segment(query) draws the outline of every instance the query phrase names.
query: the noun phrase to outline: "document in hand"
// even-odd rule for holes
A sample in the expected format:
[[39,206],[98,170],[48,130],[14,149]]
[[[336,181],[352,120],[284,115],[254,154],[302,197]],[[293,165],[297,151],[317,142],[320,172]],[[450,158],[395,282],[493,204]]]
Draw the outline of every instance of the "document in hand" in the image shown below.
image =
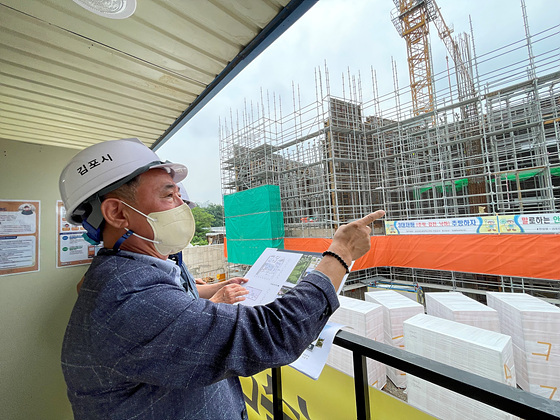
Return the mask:
[[[265,304],[269,303],[281,296],[298,284],[300,280],[304,278],[306,274],[314,269],[322,258],[321,254],[317,253],[302,252],[274,249],[276,248],[266,248],[244,277],[250,280],[244,285],[249,292],[242,304],[250,306]],[[347,277],[346,275],[336,293],[340,293]]]
[[318,379],[327,361],[330,350],[335,336],[344,325],[332,322],[328,322],[323,329],[316,340],[303,352],[297,360],[289,365],[314,380]]
[[[300,252],[266,248],[245,276],[249,281],[243,286],[250,292],[240,304],[251,306],[267,304],[282,296],[298,284],[300,280],[304,278],[306,274],[313,270],[322,259],[322,255],[318,253]],[[325,364],[336,333],[343,325],[328,323],[318,337],[291,366],[315,380],[319,377]],[[346,275],[336,293],[340,293],[346,280]]]

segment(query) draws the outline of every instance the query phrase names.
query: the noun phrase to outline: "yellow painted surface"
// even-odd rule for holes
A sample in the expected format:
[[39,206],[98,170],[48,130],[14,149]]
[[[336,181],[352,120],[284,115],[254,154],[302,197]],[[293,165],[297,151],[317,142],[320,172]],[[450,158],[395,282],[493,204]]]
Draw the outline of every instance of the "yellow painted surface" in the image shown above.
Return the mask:
[[[356,411],[353,378],[326,365],[320,377],[315,381],[289,367],[282,367],[282,385],[284,405],[284,413],[288,418],[305,420],[335,419],[339,420],[356,419]],[[272,386],[270,369],[248,378],[241,378],[242,387],[245,394],[247,407],[250,420],[265,419],[272,419]],[[397,419],[418,420],[434,419],[435,418],[410,406],[404,402],[386,393],[370,387],[370,411],[372,420],[393,420]]]

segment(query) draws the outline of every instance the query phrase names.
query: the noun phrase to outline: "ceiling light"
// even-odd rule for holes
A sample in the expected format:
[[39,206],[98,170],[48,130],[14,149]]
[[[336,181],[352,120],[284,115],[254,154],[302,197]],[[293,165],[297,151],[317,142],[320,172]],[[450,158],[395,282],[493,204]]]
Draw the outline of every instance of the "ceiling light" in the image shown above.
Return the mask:
[[114,19],[124,19],[130,16],[135,12],[136,6],[136,0],[72,0],[77,4],[89,11],[103,17]]

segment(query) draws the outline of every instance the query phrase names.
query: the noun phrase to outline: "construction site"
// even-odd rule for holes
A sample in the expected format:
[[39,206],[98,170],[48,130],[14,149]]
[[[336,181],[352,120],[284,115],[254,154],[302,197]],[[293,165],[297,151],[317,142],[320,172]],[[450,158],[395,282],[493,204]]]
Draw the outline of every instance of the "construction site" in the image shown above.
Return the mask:
[[[524,2],[520,6],[526,36],[498,49],[477,54],[474,32],[455,35],[444,20],[435,2],[406,2],[394,0],[397,7],[392,16],[394,27],[407,46],[409,81],[399,80],[393,63],[393,92],[379,92],[375,70],[371,72],[372,91],[364,91],[359,75],[345,77],[343,94],[331,91],[327,66],[316,69],[316,101],[302,105],[294,88],[293,111],[287,112],[275,95],[266,95],[255,109],[241,110],[220,122],[220,150],[223,197],[267,185],[279,187],[284,238],[331,238],[339,225],[359,218],[379,208],[386,211],[385,219],[396,226],[400,223],[430,226],[432,221],[455,226],[456,222],[506,216],[531,218],[534,223],[548,226],[541,234],[553,236],[559,233],[560,211],[560,25],[531,34]],[[483,301],[487,291],[525,292],[560,305],[560,269],[551,267],[556,262],[543,260],[549,271],[484,269],[483,263],[458,270],[452,265],[363,265],[352,271],[346,283],[344,295],[362,298],[368,286],[392,288],[415,292],[444,290],[459,291]],[[450,59],[445,71],[435,72],[431,61],[428,31],[438,30],[431,42],[444,42]],[[375,223],[372,235],[389,235],[387,222]],[[465,240],[467,235],[436,235],[452,243]],[[230,261],[229,271],[244,269]]]

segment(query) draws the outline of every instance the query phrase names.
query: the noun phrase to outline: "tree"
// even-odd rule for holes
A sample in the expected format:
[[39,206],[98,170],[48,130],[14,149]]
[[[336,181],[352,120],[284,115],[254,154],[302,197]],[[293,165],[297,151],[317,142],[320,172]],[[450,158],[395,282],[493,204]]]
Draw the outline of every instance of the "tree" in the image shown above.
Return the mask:
[[206,233],[208,233],[211,227],[214,222],[214,216],[206,211],[204,208],[198,207],[192,208],[192,213],[195,220],[196,226],[195,233],[192,241],[190,242],[194,245],[207,245]]
[[224,209],[222,205],[218,204],[208,204],[205,208],[206,211],[210,214],[214,216],[214,221],[211,226],[216,227],[224,226]]

